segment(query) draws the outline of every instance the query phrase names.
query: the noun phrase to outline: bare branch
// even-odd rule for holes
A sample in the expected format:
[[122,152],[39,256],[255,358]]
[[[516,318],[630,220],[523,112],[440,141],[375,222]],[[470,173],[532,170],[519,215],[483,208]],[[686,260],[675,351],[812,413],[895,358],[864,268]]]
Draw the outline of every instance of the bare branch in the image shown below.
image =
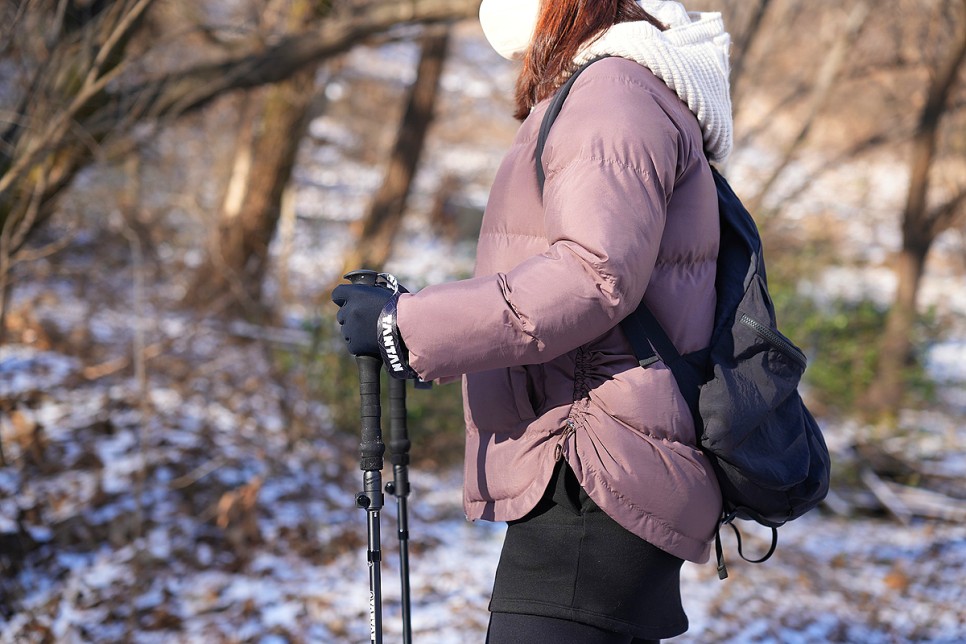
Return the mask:
[[761,31],[761,26],[771,0],[758,0],[758,4],[747,26],[736,39],[734,49],[740,54],[735,58],[731,73],[731,82],[732,100],[736,110],[741,105],[739,87],[744,77],[750,50]]
[[[154,0],[129,0],[118,4],[120,13],[101,7],[103,36],[85,32],[84,38],[101,41],[89,43],[85,49],[99,53],[80,70],[81,87],[66,97],[67,109],[45,116],[37,109],[24,110],[24,121],[45,124],[37,132],[12,123],[3,137],[11,152],[0,159],[0,222],[23,217],[24,193],[18,186],[34,168],[48,174],[56,164],[57,178],[49,180],[41,207],[41,220],[53,198],[91,158],[91,142],[102,143],[109,137],[125,135],[136,123],[173,118],[204,106],[229,91],[252,88],[282,81],[325,59],[344,52],[366,40],[400,27],[457,20],[476,15],[479,0],[409,0],[405,2],[349,3],[317,23],[317,27],[282,37],[268,48],[262,43],[214,64],[204,64],[169,73],[150,81],[110,91],[107,87],[127,69],[128,61],[110,51],[121,52]],[[84,143],[77,136],[78,131],[84,131]]]
[[[82,113],[89,110],[92,103],[103,94],[108,84],[115,79],[127,68],[123,61],[114,61],[113,67],[104,70],[105,61],[114,58],[112,54],[121,42],[125,42],[131,35],[135,26],[148,8],[156,0],[138,0],[129,13],[120,15],[118,23],[106,36],[93,65],[87,72],[81,87],[70,101],[69,106],[50,121],[46,128],[28,141],[23,151],[18,154],[0,178],[0,195],[6,193],[43,154],[54,150],[67,139],[70,128],[79,120]],[[96,134],[92,133],[93,138],[97,139]]]
[[132,34],[138,22],[144,15],[154,0],[138,0],[130,10],[121,14],[117,25],[108,36],[98,52],[85,84],[92,85],[95,79],[103,74],[105,65],[109,59],[115,55],[119,46]]
[[[937,150],[937,143],[941,119],[947,111],[947,101],[957,83],[960,71],[966,61],[966,0],[962,1],[964,13],[957,33],[956,46],[951,49],[948,56],[939,63],[928,90],[925,104],[920,112],[916,134],[914,135],[910,187],[903,215],[903,235],[908,238],[919,238],[928,233],[928,228],[922,225],[927,217],[926,206],[929,187],[929,175]],[[917,239],[921,243],[925,240]]]
[[928,221],[930,234],[934,237],[955,226],[966,217],[966,186],[955,195],[947,201],[931,210],[928,215]]
[[0,14],[0,18],[2,18],[0,29],[0,54],[2,54],[13,44],[13,39],[10,35],[18,28],[26,12],[29,2],[26,1],[18,3],[14,8],[8,2],[6,7]]
[[[412,0],[405,3],[381,3],[371,6],[366,14],[327,19],[317,29],[284,38],[272,46],[261,51],[243,53],[214,64],[207,64],[172,73],[116,94],[102,115],[109,117],[117,108],[127,106],[135,95],[145,97],[147,116],[157,117],[182,113],[200,108],[228,91],[251,88],[285,80],[304,67],[345,52],[367,39],[396,27],[417,23],[428,24],[470,18],[478,10],[478,0]],[[109,124],[103,122],[92,124],[96,132]]]
[[824,106],[845,61],[849,45],[856,37],[861,29],[870,10],[870,5],[866,2],[859,2],[852,10],[834,45],[829,51],[821,67],[813,89],[810,103],[806,115],[796,136],[786,147],[779,162],[765,181],[757,194],[750,202],[752,212],[759,211],[764,201],[781,175],[790,163],[808,136],[814,123]]

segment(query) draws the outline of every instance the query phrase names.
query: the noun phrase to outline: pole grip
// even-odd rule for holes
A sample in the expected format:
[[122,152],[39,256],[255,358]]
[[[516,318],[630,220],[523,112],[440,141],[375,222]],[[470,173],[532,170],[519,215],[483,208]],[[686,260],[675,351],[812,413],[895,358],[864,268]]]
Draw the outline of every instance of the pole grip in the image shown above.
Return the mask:
[[360,382],[361,416],[360,468],[364,471],[381,471],[383,467],[383,457],[385,450],[381,429],[380,372],[382,361],[378,358],[370,356],[356,356]]
[[[371,356],[356,356],[359,372],[361,412],[360,469],[364,471],[381,471],[383,467],[383,457],[385,450],[381,430],[380,371],[382,363],[381,359]],[[353,284],[375,286],[379,274],[374,270],[361,269],[346,273],[343,277]]]

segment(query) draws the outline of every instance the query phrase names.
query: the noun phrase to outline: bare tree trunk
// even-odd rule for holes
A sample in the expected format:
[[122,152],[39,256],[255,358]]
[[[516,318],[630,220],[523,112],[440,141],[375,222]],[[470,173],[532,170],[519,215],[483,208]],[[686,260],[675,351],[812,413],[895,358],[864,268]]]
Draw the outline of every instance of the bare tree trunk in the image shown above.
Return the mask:
[[296,223],[295,192],[294,186],[290,183],[283,192],[280,204],[280,214],[278,228],[279,250],[276,271],[280,301],[284,303],[289,301],[293,295],[291,291],[289,265],[292,254]]
[[314,90],[314,68],[297,73],[293,78],[270,88],[259,113],[248,126],[252,130],[241,132],[232,175],[215,234],[209,249],[208,259],[198,272],[188,299],[194,304],[222,302],[234,309],[256,314],[261,297],[261,288],[269,256],[269,249],[281,212],[282,195],[290,179],[298,148],[306,127]]
[[[289,183],[298,150],[306,128],[315,91],[315,66],[310,66],[265,90],[261,95],[248,95],[241,111],[241,119],[231,171],[216,229],[210,240],[207,259],[198,272],[186,299],[194,305],[215,305],[216,309],[225,308],[234,313],[246,312],[257,319],[262,317],[261,297],[262,285],[269,258],[269,248],[281,216],[282,198]],[[305,30],[318,15],[316,6],[309,0],[296,0],[285,5],[268,3],[262,17],[266,29],[280,28],[283,33],[297,33]]]
[[373,199],[366,214],[354,229],[357,239],[356,247],[347,254],[344,264],[346,271],[361,267],[379,270],[390,257],[393,244],[401,225],[412,182],[419,164],[427,132],[432,120],[440,80],[445,62],[449,33],[446,28],[430,31],[423,38],[416,79],[410,91],[405,112],[400,123],[383,182]]
[[884,418],[894,418],[901,406],[905,389],[903,371],[912,351],[911,329],[916,317],[916,302],[926,259],[931,245],[937,236],[956,220],[957,211],[963,200],[963,192],[939,208],[928,209],[931,168],[937,154],[938,135],[942,118],[947,109],[948,99],[959,78],[966,56],[966,0],[961,0],[963,11],[949,55],[941,61],[935,70],[912,144],[910,183],[902,220],[903,244],[896,265],[898,284],[895,301],[890,311],[882,339],[876,379],[864,399],[870,411]]
[[911,351],[911,337],[917,317],[917,300],[929,247],[905,244],[896,259],[895,269],[897,280],[897,288],[879,349],[880,353],[876,379],[867,399],[873,411],[893,415],[898,412],[904,390],[904,372],[907,367]]

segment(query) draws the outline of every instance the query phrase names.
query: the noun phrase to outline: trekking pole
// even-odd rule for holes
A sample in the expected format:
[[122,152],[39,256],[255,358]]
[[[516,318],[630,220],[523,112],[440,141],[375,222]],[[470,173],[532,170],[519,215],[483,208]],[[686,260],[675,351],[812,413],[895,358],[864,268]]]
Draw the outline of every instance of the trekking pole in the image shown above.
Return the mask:
[[402,613],[403,643],[408,644],[412,643],[409,568],[408,496],[410,491],[408,474],[409,454],[411,443],[408,436],[406,398],[406,380],[389,378],[390,427],[390,439],[389,444],[393,469],[393,481],[386,484],[386,492],[396,497],[397,503],[397,522],[399,546]]
[[[367,512],[368,546],[367,555],[370,591],[369,607],[370,613],[370,641],[375,644],[382,644],[382,599],[381,578],[380,513],[384,501],[381,476],[385,448],[381,431],[380,374],[382,359],[372,356],[356,356],[359,372],[361,408],[360,468],[363,472],[363,491],[356,496],[356,505]],[[377,272],[359,269],[343,276],[354,284],[376,285]]]

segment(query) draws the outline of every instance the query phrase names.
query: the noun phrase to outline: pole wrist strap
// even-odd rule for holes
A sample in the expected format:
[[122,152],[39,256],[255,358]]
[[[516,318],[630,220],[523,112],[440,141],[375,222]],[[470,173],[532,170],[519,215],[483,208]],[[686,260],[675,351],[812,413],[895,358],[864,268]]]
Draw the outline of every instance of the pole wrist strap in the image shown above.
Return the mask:
[[409,354],[398,328],[397,323],[397,306],[401,292],[397,290],[386,303],[378,319],[378,333],[380,353],[388,371],[391,376],[398,379],[417,379],[418,375],[411,367],[408,360]]

